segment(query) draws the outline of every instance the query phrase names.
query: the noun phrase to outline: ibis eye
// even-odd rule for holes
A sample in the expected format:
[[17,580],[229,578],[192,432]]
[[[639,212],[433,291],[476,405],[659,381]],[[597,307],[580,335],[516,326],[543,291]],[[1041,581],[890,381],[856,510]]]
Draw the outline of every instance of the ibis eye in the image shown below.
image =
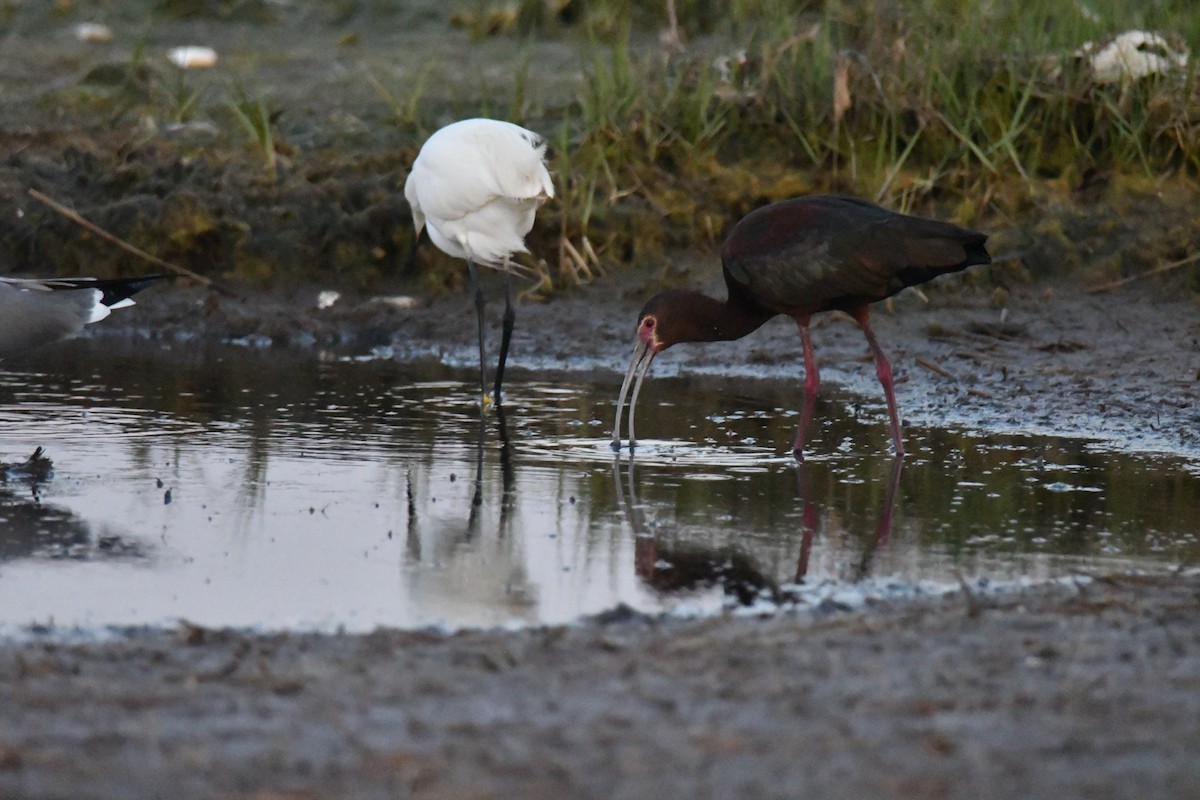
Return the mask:
[[653,317],[648,317],[643,322],[643,327],[647,329],[654,329],[656,321]]

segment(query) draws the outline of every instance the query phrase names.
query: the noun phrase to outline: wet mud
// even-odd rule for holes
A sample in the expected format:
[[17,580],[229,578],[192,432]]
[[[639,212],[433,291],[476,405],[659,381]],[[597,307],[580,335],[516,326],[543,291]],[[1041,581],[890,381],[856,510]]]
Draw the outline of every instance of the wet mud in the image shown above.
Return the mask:
[[1200,790],[1195,676],[1200,667],[1200,579],[1195,576],[1100,578],[987,596],[960,595],[845,612],[832,608],[762,619],[656,620],[618,611],[582,625],[515,632],[437,633],[386,631],[364,636],[256,635],[233,631],[131,631],[104,645],[47,641],[0,645],[0,673],[8,690],[0,701],[0,793],[7,797],[570,797],[593,798],[692,797],[1186,797]]
[[[864,797],[994,797],[1191,796],[1200,794],[1200,693],[1200,578],[1186,570],[1163,576],[1098,576],[1021,590],[751,618],[728,616],[700,621],[650,619],[619,611],[578,625],[511,632],[382,631],[364,636],[273,635],[196,629],[122,631],[102,641],[73,641],[48,630],[0,646],[0,795],[13,798],[192,797]],[[468,364],[475,358],[472,306],[451,263],[433,279],[411,271],[411,228],[399,189],[416,137],[374,127],[391,113],[361,76],[325,70],[300,38],[276,61],[271,97],[286,110],[274,176],[253,144],[191,125],[159,138],[139,134],[138,104],[168,102],[175,74],[132,64],[128,44],[117,43],[101,69],[81,62],[66,31],[43,35],[55,22],[24,18],[29,27],[10,32],[5,85],[2,250],[6,271],[103,274],[146,269],[27,197],[31,186],[68,203],[133,243],[232,285],[232,296],[181,283],[149,291],[92,334],[349,351]],[[998,262],[875,309],[876,330],[898,373],[897,395],[904,418],[991,431],[1040,432],[1099,439],[1116,448],[1200,457],[1200,316],[1187,270],[1099,294],[1088,287],[1194,252],[1198,235],[1190,208],[1151,192],[1119,212],[1089,197],[1049,218],[990,220]],[[511,369],[587,371],[619,383],[640,303],[663,284],[686,283],[721,291],[716,256],[709,252],[677,254],[519,308]],[[658,358],[653,375],[692,371],[740,381],[792,381],[801,395],[801,347],[792,325],[778,320],[740,343],[676,348]],[[813,327],[825,385],[883,418],[883,404],[861,335],[847,319],[829,317]],[[151,44],[208,35],[220,21],[203,15],[159,23]],[[372,65],[372,18],[368,12],[343,63]],[[132,110],[115,127],[102,110],[115,98]],[[306,93],[344,99],[316,110],[300,101]],[[252,21],[232,34],[247,48],[256,42]],[[530,246],[553,247],[548,228],[539,228]],[[342,293],[331,307],[317,308],[322,289]],[[490,330],[498,336],[500,303],[491,303]],[[1105,269],[1082,278],[1080,267],[1100,261]],[[488,295],[503,296],[492,275]]]

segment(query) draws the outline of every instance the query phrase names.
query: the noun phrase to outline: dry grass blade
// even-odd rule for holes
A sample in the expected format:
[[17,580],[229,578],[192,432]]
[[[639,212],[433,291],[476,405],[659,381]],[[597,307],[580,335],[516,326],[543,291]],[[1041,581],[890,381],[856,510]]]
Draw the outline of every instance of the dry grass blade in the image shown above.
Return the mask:
[[957,380],[956,376],[935,362],[919,357],[914,360],[916,364],[936,374],[953,380]]
[[560,239],[560,269],[571,276],[576,285],[582,285],[594,279],[595,275],[589,262],[596,258],[595,264],[599,264],[596,254],[585,237],[582,244],[586,256],[565,237]]
[[852,107],[853,100],[849,85],[849,77],[850,59],[843,53],[838,58],[834,75],[833,96],[833,121],[835,126],[839,125],[847,111]]
[[1129,276],[1098,286],[1089,289],[1088,293],[1103,293],[1120,287],[1132,282],[1155,275],[1161,274],[1195,262],[1200,261],[1200,251],[1185,258],[1159,266],[1148,271]]

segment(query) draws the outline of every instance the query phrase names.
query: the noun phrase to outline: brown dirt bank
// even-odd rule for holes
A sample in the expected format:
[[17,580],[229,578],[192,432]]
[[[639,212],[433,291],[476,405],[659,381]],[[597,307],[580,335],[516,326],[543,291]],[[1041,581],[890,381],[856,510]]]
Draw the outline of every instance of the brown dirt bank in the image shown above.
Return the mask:
[[724,618],[690,622],[630,618],[514,633],[468,632],[452,635],[389,631],[363,636],[250,635],[227,631],[131,632],[106,643],[0,644],[0,675],[8,689],[0,698],[0,795],[13,798],[202,797],[374,798],[525,797],[638,798],[651,797],[1185,797],[1200,794],[1200,692],[1200,580],[1194,575],[1087,580],[972,599],[957,594],[940,600],[881,605],[864,612],[821,611],[756,620]]

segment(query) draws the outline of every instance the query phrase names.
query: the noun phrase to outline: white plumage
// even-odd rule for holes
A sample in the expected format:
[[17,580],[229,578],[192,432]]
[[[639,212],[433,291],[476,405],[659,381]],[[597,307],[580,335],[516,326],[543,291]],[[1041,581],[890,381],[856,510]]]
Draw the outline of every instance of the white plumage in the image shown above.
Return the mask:
[[540,136],[512,123],[482,118],[459,121],[434,132],[421,148],[405,184],[405,195],[411,207],[417,234],[427,225],[434,244],[449,255],[500,268],[512,253],[525,252],[524,237],[532,228],[537,207],[554,196],[554,187],[544,162],[545,144]]
[[514,315],[507,275],[512,271],[508,260],[514,253],[527,252],[523,237],[532,229],[537,208],[554,195],[554,187],[545,163],[545,142],[539,135],[509,122],[478,118],[456,122],[433,133],[422,147],[407,178],[404,191],[412,211],[415,235],[427,228],[432,242],[446,254],[466,260],[475,294],[479,326],[481,389],[486,396],[486,370],[483,328],[483,300],[474,265],[481,264],[506,272],[506,313],[494,394],[498,400]]

